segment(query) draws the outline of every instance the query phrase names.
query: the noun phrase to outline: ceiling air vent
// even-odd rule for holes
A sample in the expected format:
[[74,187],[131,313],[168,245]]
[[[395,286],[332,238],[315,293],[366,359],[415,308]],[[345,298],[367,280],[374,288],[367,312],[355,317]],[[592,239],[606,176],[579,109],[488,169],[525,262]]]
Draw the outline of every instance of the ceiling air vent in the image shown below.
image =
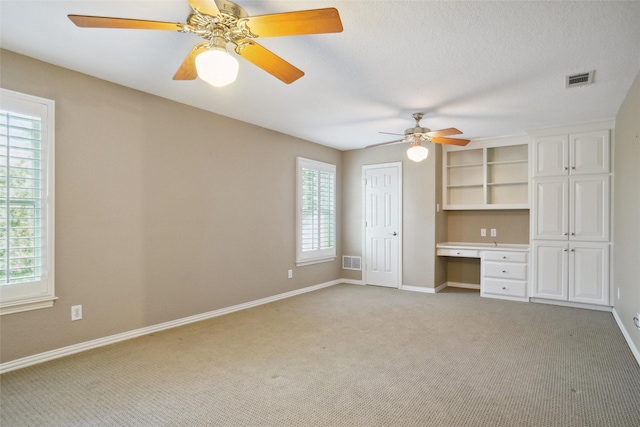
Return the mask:
[[594,70],[589,72],[583,73],[567,76],[566,79],[566,88],[568,88],[587,85],[593,83]]

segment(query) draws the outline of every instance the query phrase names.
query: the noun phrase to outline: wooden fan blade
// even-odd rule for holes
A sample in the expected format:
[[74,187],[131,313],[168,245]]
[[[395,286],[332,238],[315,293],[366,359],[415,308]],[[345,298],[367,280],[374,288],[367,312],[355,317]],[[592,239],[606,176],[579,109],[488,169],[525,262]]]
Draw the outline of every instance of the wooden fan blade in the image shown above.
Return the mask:
[[271,37],[314,34],[343,32],[343,27],[337,9],[333,8],[319,9],[255,16],[247,18],[247,24],[252,33],[260,37]]
[[433,137],[435,138],[431,138],[431,142],[435,143],[452,145],[465,146],[470,142],[470,140],[458,139],[451,138],[437,137]]
[[294,66],[265,48],[251,40],[246,39],[241,42],[241,44],[247,43],[238,53],[242,57],[287,84],[289,84],[303,76],[305,73]]
[[172,30],[179,31],[185,27],[188,27],[188,24],[155,21],[132,19],[95,16],[75,15],[68,15],[69,19],[73,21],[78,27],[101,28],[143,29],[160,30]]
[[366,146],[365,148],[370,148],[378,146],[386,145],[391,144],[402,142],[404,142],[404,139],[399,139],[401,140],[396,140],[387,142],[379,143]]
[[220,11],[214,0],[188,0],[191,7],[196,10],[205,14],[216,16],[220,14]]
[[426,134],[427,136],[432,137],[439,137],[453,135],[462,134],[462,132],[455,128],[446,128],[448,129],[444,129],[428,132]]
[[195,45],[189,53],[174,76],[172,80],[194,80],[198,76],[195,64],[195,60],[196,56],[201,52],[201,48],[209,44],[208,42],[202,42]]

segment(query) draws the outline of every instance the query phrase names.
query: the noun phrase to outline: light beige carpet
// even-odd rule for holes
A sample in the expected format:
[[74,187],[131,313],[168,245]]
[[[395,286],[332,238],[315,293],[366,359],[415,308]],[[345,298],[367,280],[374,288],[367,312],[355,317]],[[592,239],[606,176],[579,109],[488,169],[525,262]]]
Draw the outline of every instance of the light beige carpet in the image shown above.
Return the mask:
[[1,426],[546,426],[640,426],[640,369],[610,313],[480,298],[477,292],[450,290],[434,295],[355,285],[342,285],[79,354],[6,374],[0,378]]

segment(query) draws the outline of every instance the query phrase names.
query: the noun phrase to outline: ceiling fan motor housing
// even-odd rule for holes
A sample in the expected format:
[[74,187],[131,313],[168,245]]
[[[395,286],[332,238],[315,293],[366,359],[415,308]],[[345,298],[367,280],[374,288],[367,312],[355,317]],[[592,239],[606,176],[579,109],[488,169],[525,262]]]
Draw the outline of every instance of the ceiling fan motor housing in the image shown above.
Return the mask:
[[431,131],[431,129],[427,128],[419,127],[415,127],[413,128],[409,128],[405,130],[405,135],[420,134],[425,134]]

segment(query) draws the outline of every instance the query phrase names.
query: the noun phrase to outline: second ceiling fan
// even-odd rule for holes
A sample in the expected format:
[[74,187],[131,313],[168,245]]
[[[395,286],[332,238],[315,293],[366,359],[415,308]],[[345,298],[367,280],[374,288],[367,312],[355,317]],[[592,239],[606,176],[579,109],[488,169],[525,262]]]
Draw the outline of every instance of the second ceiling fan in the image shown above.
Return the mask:
[[420,121],[423,117],[425,113],[417,112],[412,115],[416,122],[414,127],[406,129],[404,134],[399,134],[384,132],[379,133],[394,135],[404,135],[402,139],[369,145],[364,148],[370,148],[379,146],[404,142],[410,144],[407,154],[410,159],[417,162],[424,160],[428,154],[428,149],[421,144],[424,142],[428,142],[451,145],[465,146],[471,141],[466,139],[448,138],[446,136],[461,134],[463,133],[455,128],[449,128],[433,131],[428,128],[424,128],[420,126]]
[[[218,75],[228,63],[229,71],[235,73],[231,81],[235,80],[238,68],[237,62],[226,50],[227,44],[231,44],[235,53],[287,84],[291,83],[303,76],[304,72],[265,48],[254,40],[260,37],[273,37],[341,32],[343,28],[338,12],[335,8],[316,9],[256,16],[249,16],[243,8],[228,0],[188,0],[193,11],[188,17],[186,23],[79,15],[67,15],[78,27],[167,30],[195,34],[206,40],[193,47],[174,76],[173,80],[192,80],[199,77],[215,86],[222,86],[229,83],[230,76]],[[224,84],[216,84],[217,79]]]

